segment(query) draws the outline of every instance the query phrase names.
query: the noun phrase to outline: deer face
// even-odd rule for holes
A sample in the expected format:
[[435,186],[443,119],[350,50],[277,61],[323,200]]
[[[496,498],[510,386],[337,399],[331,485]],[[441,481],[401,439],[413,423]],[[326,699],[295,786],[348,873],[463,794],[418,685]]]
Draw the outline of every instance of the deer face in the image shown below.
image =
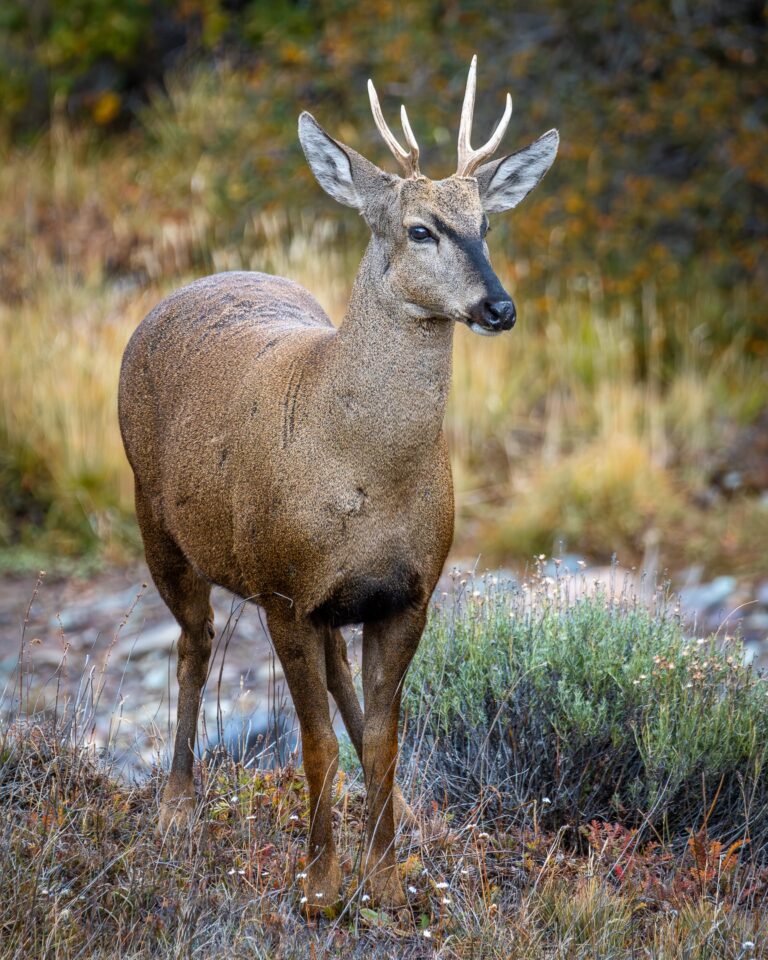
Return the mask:
[[373,85],[369,80],[370,103],[379,131],[408,176],[401,178],[385,173],[350,148],[332,139],[307,112],[299,118],[299,138],[309,163],[320,185],[337,201],[360,210],[372,231],[372,259],[382,296],[414,320],[459,320],[481,335],[495,335],[513,327],[516,317],[515,306],[491,267],[485,238],[488,228],[488,214],[504,211],[517,205],[543,177],[555,158],[559,140],[556,130],[549,131],[524,150],[486,163],[499,145],[513,108],[508,94],[505,115],[488,143],[474,151],[469,144],[475,91],[476,58],[472,58],[459,135],[459,168],[454,176],[435,182],[420,175],[418,165],[419,151],[403,106],[400,113],[409,150],[405,150],[396,140],[384,121]]
[[374,231],[373,245],[377,264],[383,264],[382,282],[402,304],[406,314],[417,319],[440,319],[464,322],[475,332],[489,336],[512,328],[515,321],[515,309],[511,298],[492,269],[485,238],[488,228],[488,218],[481,204],[477,183],[474,179],[458,178],[436,181],[421,178],[398,181],[395,202],[390,204],[384,216],[384,228]]

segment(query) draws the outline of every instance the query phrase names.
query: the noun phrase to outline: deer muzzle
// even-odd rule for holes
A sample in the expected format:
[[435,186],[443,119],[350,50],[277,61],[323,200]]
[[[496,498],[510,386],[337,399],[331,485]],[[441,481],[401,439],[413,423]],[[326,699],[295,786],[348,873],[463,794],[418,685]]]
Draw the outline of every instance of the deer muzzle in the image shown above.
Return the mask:
[[516,309],[511,299],[484,299],[475,305],[470,311],[470,317],[469,326],[472,331],[481,335],[494,335],[512,329],[516,320]]

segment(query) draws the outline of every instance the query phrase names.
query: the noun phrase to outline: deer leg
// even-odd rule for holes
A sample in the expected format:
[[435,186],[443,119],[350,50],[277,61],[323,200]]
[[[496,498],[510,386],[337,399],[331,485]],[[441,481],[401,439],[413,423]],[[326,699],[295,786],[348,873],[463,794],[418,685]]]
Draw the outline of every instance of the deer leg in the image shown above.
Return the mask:
[[398,724],[403,680],[415,652],[425,624],[427,604],[417,609],[409,609],[395,616],[365,625],[363,637],[363,683],[365,706],[363,741],[363,764],[368,798],[367,847],[364,863],[366,881],[375,900],[382,905],[396,907],[405,903],[405,896],[397,871],[394,840],[393,788],[398,744]]
[[338,766],[338,743],[331,723],[327,692],[324,631],[305,621],[297,621],[290,613],[273,604],[267,610],[268,624],[272,640],[285,674],[301,728],[303,762],[308,784],[310,821],[307,856],[306,895],[309,909],[314,912],[336,905],[339,899],[342,879],[333,835],[331,803],[332,789]]
[[[347,644],[340,630],[329,628],[326,637],[326,671],[329,691],[332,695],[338,707],[353,746],[362,765],[363,751],[364,716],[354,685],[347,652]],[[415,815],[405,800],[399,787],[395,782],[393,789],[394,823],[406,826],[417,826],[417,821]]]
[[210,585],[193,570],[174,541],[155,520],[150,506],[137,486],[136,497],[137,514],[144,543],[147,562],[158,591],[181,627],[177,653],[177,676],[179,687],[176,734],[170,773],[161,802],[159,824],[161,830],[190,824],[195,808],[195,797],[193,777],[194,750],[201,691],[205,683],[214,633],[212,609],[210,605]]

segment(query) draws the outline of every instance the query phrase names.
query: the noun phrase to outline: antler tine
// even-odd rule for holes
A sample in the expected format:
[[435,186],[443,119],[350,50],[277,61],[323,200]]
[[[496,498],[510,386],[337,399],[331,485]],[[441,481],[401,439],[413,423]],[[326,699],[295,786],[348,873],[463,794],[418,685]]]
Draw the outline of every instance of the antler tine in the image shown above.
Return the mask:
[[419,149],[405,111],[405,106],[401,107],[401,118],[409,150],[403,148],[392,133],[384,118],[373,82],[369,78],[368,83],[368,91],[372,113],[377,127],[385,142],[408,176],[414,178],[419,176],[418,160],[419,156]]
[[401,104],[401,124],[405,133],[406,141],[409,147],[413,165],[414,172],[414,176],[418,175],[419,171],[418,169],[419,147],[410,125],[405,106]]
[[476,91],[476,73],[477,55],[472,57],[462,110],[458,142],[458,159],[457,176],[469,177],[483,162],[491,157],[498,147],[507,129],[512,112],[512,97],[507,93],[504,113],[491,138],[480,148],[473,150],[470,143]]
[[472,153],[470,142],[475,100],[476,86],[476,74],[477,56],[473,55],[468,75],[461,116],[458,143],[458,165],[457,172],[461,174]]

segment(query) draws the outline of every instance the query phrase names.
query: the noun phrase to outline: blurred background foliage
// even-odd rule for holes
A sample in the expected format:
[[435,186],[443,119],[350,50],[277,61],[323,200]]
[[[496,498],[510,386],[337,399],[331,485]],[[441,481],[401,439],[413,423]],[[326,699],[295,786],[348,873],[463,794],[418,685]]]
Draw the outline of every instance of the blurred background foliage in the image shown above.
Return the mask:
[[131,330],[164,292],[203,272],[243,267],[285,273],[306,284],[338,322],[365,237],[362,222],[339,209],[313,184],[296,139],[296,115],[309,108],[330,132],[389,169],[392,164],[371,122],[364,83],[372,75],[391,121],[401,100],[407,102],[429,176],[448,176],[455,168],[455,136],[469,58],[479,53],[478,140],[497,120],[507,88],[516,102],[508,148],[517,149],[551,126],[560,128],[562,148],[551,174],[517,212],[494,222],[490,243],[497,268],[516,296],[522,323],[512,337],[491,347],[458,335],[454,395],[448,421],[459,491],[459,548],[509,562],[558,547],[639,562],[654,550],[669,564],[757,571],[766,567],[768,465],[760,457],[767,422],[768,102],[765,4],[756,0],[598,2],[550,0],[533,3],[253,0],[5,0],[0,9],[0,324],[5,348],[0,362],[0,542],[14,563],[34,562],[40,549],[61,558],[132,550],[130,484],[114,421],[114,387],[120,353]]

